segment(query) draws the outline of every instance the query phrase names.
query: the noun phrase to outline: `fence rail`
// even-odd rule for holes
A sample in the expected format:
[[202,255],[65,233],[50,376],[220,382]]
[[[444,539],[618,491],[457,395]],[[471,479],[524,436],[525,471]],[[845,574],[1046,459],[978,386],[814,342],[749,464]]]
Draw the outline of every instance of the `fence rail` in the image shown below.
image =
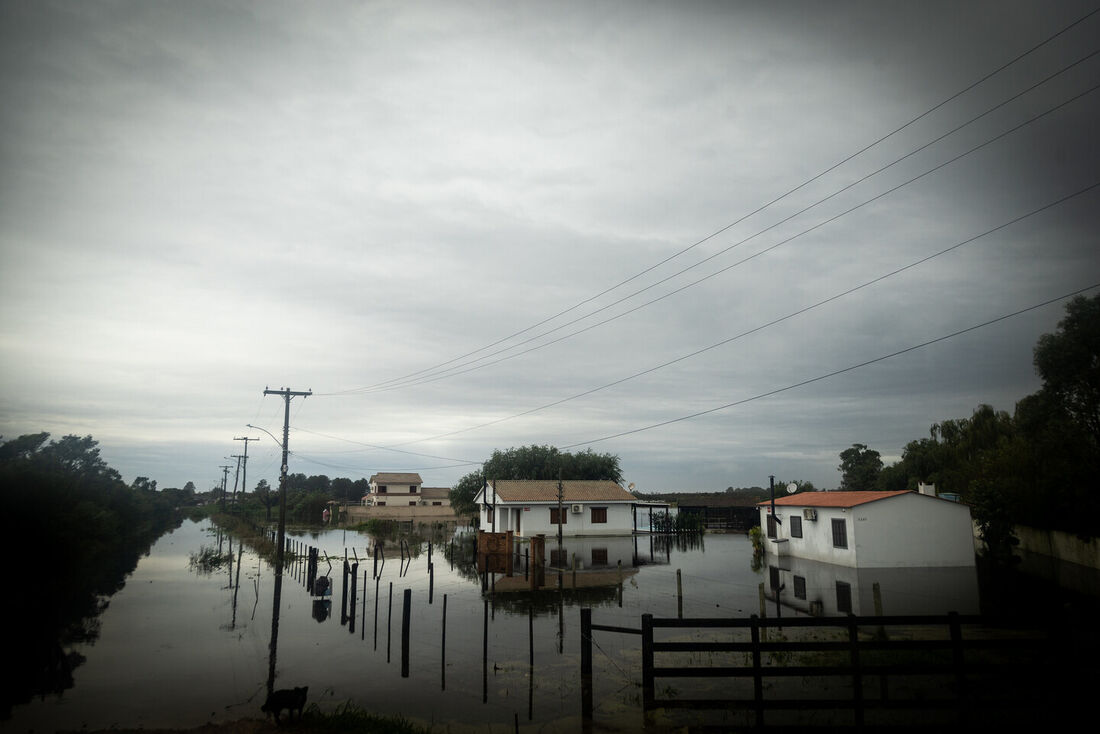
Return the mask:
[[[1045,634],[996,638],[974,636],[987,633],[981,616],[967,615],[761,619],[659,618],[643,613],[640,629],[593,624],[590,609],[581,609],[581,645],[582,715],[592,718],[592,634],[598,632],[640,635],[642,706],[647,715],[659,708],[745,712],[747,725],[764,726],[770,712],[842,712],[837,716],[816,719],[829,726],[851,726],[913,724],[897,713],[925,716],[934,714],[940,722],[951,724],[988,723],[991,712],[1005,721],[1019,723],[1019,714],[1037,715],[1050,704],[1048,687],[1029,685],[1040,675],[1034,666],[1049,663],[1050,641]],[[722,686],[721,697],[686,698],[670,694],[670,685],[659,694],[657,680],[726,679],[746,681],[745,685]],[[889,712],[868,723],[868,712]],[[661,639],[678,633],[693,639]],[[800,679],[799,685],[783,685],[783,680]],[[729,639],[747,634],[748,639]]]

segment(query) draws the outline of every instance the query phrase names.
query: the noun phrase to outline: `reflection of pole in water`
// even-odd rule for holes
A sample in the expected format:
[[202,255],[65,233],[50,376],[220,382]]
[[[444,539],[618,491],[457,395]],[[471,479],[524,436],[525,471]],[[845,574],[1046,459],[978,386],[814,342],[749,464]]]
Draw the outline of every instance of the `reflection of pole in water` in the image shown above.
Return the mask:
[[488,641],[489,605],[488,600],[484,600],[483,603],[484,610],[483,615],[483,703],[487,703],[487,657]]
[[368,592],[367,579],[367,573],[364,569],[364,579],[363,586],[364,590],[361,614],[361,640],[365,641],[365,624],[366,620],[365,615]]
[[533,720],[533,698],[534,676],[534,654],[533,631],[533,604],[529,603],[528,611],[529,623],[529,687],[528,710],[528,720]]
[[272,391],[265,388],[264,394],[278,394],[283,396],[285,405],[281,471],[280,476],[280,501],[279,522],[276,546],[276,563],[272,610],[272,627],[269,648],[269,672],[266,691],[270,695],[274,689],[279,618],[280,613],[283,566],[285,559],[285,537],[287,488],[289,418],[290,400],[292,396],[310,396],[312,391],[297,392],[287,389]]
[[447,594],[444,594],[443,601],[442,627],[441,646],[441,690],[445,690],[446,670],[446,629],[447,607]]
[[389,582],[389,598],[388,605],[389,603],[387,622],[387,663],[390,663],[391,646],[392,628],[392,582]]
[[380,577],[376,577],[376,589],[374,611],[374,630],[373,649],[377,651],[378,631],[378,612],[380,593]]
[[237,603],[239,587],[239,580],[241,564],[241,558],[243,554],[243,543],[238,543],[238,547],[237,570],[235,582],[233,586],[234,590],[233,594],[232,611],[232,619],[230,627],[231,630],[235,629],[235,622],[237,610]]

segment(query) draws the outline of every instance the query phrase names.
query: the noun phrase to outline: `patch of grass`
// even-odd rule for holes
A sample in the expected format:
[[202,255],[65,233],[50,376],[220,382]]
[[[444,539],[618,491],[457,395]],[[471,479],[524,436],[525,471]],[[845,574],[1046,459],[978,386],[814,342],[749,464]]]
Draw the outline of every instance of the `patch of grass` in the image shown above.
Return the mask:
[[385,716],[372,713],[347,701],[329,713],[323,713],[316,704],[309,704],[300,721],[285,722],[281,728],[288,731],[317,732],[352,732],[360,734],[430,734],[430,730],[411,722],[400,716]]

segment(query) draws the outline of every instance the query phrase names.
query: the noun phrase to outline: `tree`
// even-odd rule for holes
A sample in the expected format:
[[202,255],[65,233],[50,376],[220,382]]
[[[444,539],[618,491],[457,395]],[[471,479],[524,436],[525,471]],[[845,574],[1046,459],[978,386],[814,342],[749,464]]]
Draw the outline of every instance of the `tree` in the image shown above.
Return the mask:
[[1034,350],[1034,366],[1044,382],[1043,390],[1048,392],[1055,401],[1059,403],[1072,420],[1091,436],[1094,445],[1100,446],[1100,294],[1089,299],[1079,295],[1066,305],[1066,315],[1058,325],[1058,332],[1041,336]]
[[879,474],[882,470],[883,465],[879,452],[870,449],[864,444],[853,444],[850,448],[840,453],[841,463],[838,468],[842,473],[841,488],[847,490],[864,491],[874,489]]
[[149,492],[156,491],[157,482],[144,476],[137,476],[131,485],[131,489],[135,491],[147,491]]
[[588,450],[577,454],[563,453],[553,446],[532,445],[503,451],[495,450],[489,460],[484,463],[483,475],[489,479],[538,480],[556,479],[560,476],[569,480],[606,480],[622,482],[622,475],[618,457],[610,454],[598,454]]
[[449,491],[449,499],[456,514],[463,515],[474,513],[477,508],[474,501],[477,494],[483,487],[483,475],[479,472],[473,472],[462,477]]
[[272,491],[268,483],[265,479],[260,479],[255,488],[253,495],[263,504],[266,509],[266,518],[269,523],[271,520],[271,509],[277,500],[278,496],[277,492]]

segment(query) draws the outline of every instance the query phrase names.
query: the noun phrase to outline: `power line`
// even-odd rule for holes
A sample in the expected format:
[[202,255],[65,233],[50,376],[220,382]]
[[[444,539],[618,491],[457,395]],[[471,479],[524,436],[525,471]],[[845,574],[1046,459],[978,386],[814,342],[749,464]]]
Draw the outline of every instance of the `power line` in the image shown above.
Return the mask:
[[464,374],[509,360],[547,347],[617,320],[695,286],[776,249],[891,194],[944,168],[1010,135],[1052,113],[1100,89],[1100,83],[1082,92],[943,162],[924,172],[789,237],[731,264],[651,300],[630,308],[625,311],[552,340],[500,358],[496,360],[479,364],[474,363],[509,351],[519,346],[578,322],[624,301],[697,266],[757,236],[767,230],[763,230],[698,263],[582,317],[513,346],[466,364],[467,369],[455,368],[403,384],[377,389],[372,392],[379,392],[420,385]]
[[747,398],[683,416],[642,427],[594,439],[560,447],[563,451],[626,436],[693,419],[769,397],[900,356],[920,349],[997,323],[1031,311],[1035,310],[1100,287],[1100,283],[1095,283],[1083,288],[960,330],[890,353],[796,383]]
[[454,363],[504,343],[552,321],[629,283],[721,234],[754,215],[770,207],[847,163],[984,83],[1084,22],[1100,11],[1098,7],[1049,36],[917,116],[798,185],[741,217],[675,253],[616,284],[545,319],[484,346],[444,362],[401,376],[363,387],[324,394],[330,396],[347,395],[373,391],[396,382],[401,382]]
[[1099,181],[1068,195],[1060,198],[971,237],[910,263],[785,315],[684,355],[616,380],[558,400],[515,414],[458,430],[385,447],[402,446],[444,438],[487,427],[528,415],[607,389],[689,359],[791,319],[928,262],[1071,200],[1100,187]]

